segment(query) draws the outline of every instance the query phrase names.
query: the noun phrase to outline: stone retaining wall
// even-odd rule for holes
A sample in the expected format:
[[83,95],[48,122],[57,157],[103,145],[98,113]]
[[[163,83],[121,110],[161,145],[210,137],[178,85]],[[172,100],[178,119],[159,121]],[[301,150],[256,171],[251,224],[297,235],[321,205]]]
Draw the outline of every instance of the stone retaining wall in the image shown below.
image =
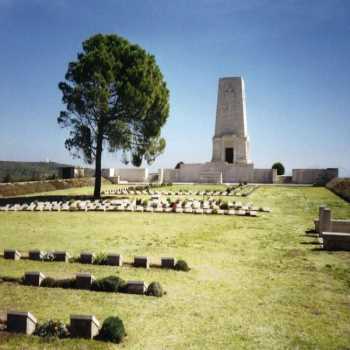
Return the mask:
[[58,180],[36,181],[27,182],[5,183],[0,183],[0,195],[5,197],[23,195],[33,193],[45,192],[76,187],[93,186],[94,184],[94,178],[88,177],[90,178],[78,178],[74,179]]
[[331,180],[331,181],[327,183],[326,187],[341,197],[349,202],[350,202],[350,178],[335,178]]

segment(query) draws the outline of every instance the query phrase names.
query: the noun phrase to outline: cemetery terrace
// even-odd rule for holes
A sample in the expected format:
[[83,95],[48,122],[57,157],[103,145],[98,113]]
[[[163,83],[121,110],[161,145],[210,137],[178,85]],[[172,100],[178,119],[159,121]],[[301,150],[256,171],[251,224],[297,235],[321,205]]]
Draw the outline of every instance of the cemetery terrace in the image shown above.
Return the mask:
[[[96,319],[102,321],[112,315],[118,315],[126,325],[128,335],[123,345],[126,349],[161,347],[165,344],[180,348],[186,347],[211,349],[218,344],[223,348],[229,348],[234,344],[239,348],[308,348],[333,349],[346,348],[348,344],[350,313],[348,305],[350,252],[324,250],[316,233],[304,233],[314,230],[314,220],[318,218],[320,203],[331,209],[331,221],[350,219],[350,206],[324,187],[283,187],[261,186],[248,197],[211,196],[207,198],[190,195],[192,205],[198,201],[220,200],[257,208],[272,208],[270,213],[257,212],[259,217],[250,219],[245,216],[172,214],[122,211],[118,212],[81,211],[0,211],[0,251],[11,249],[21,255],[17,261],[0,258],[0,275],[21,278],[25,272],[40,272],[57,280],[67,277],[75,278],[78,273],[89,272],[97,279],[112,275],[131,281],[158,281],[167,292],[165,297],[159,298],[121,293],[98,293],[85,290],[23,286],[10,283],[0,283],[0,319],[6,318],[6,312],[11,310],[28,311],[40,322],[53,318],[61,320],[66,324],[70,324],[70,315],[95,315]],[[101,252],[121,254],[124,260],[122,266],[59,262],[45,263],[41,261],[25,259],[29,251],[37,249],[43,252],[67,251],[71,257],[79,257],[81,252],[92,252],[97,257]],[[173,257],[187,261],[191,268],[187,273],[169,268],[152,268],[153,263],[160,264],[161,257]],[[10,349],[39,347],[41,341],[38,337],[12,336],[6,341]],[[223,191],[224,186],[174,185],[160,190],[175,192],[186,189],[195,193],[208,187],[212,190]],[[73,349],[76,340],[66,339],[44,343],[49,349]],[[133,267],[134,256],[150,256],[150,269]],[[91,194],[91,187],[58,192],[61,196]],[[85,349],[105,349],[107,345],[94,341],[83,341]],[[126,199],[130,203],[138,199],[153,202],[152,195],[139,195]],[[107,206],[103,200],[124,202],[124,198],[105,198],[96,204]],[[154,200],[159,203],[167,200],[168,194]],[[185,201],[183,197],[170,196],[172,201]],[[53,203],[47,197],[37,201]],[[220,328],[220,333],[212,328],[214,324]],[[70,204],[78,205],[79,200],[73,200]],[[141,284],[134,287],[144,290]],[[169,339],[169,331],[174,338]]]

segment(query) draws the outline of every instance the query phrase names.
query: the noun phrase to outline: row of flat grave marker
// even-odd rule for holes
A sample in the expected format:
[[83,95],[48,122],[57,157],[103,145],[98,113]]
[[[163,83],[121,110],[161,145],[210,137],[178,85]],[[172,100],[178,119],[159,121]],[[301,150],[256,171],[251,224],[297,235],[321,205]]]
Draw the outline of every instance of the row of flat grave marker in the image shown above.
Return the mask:
[[[80,272],[76,274],[75,281],[75,288],[80,289],[86,290],[90,290],[93,283],[96,279],[90,272]],[[38,271],[31,271],[29,272],[25,272],[23,281],[24,280],[24,284],[33,286],[40,287],[42,283],[46,277],[42,272]],[[146,293],[147,287],[146,283],[143,281],[136,281],[132,280],[126,282],[125,292],[131,294],[138,294],[142,295]]]
[[[99,322],[94,315],[70,315],[70,324],[69,328],[70,332],[70,336],[74,338],[81,338],[92,339],[98,334],[101,327]],[[9,332],[26,334],[27,335],[32,335],[36,328],[38,322],[36,317],[32,313],[28,312],[16,311],[8,311],[6,324],[7,326],[6,330]]]
[[80,200],[69,202],[33,202],[29,204],[9,204],[0,207],[0,211],[28,211],[41,212],[48,211],[87,212],[91,211],[110,212],[128,212],[173,213],[208,214],[247,216],[257,216],[257,212],[270,212],[270,208],[256,207],[249,203],[245,205],[239,202],[234,202],[222,203],[214,199],[209,199],[205,201],[201,201],[193,199],[180,200],[172,202],[171,200],[159,198],[153,198],[150,200],[131,200],[127,199],[119,200],[108,200],[100,201]]
[[[123,264],[123,259],[122,255],[118,254],[106,254],[106,265],[117,266],[121,267]],[[149,256],[135,256],[134,258],[133,265],[136,267],[150,268],[150,264],[151,262]],[[86,264],[93,264],[96,257],[95,253],[89,252],[82,252],[80,255],[79,262]],[[4,249],[4,259],[17,260],[21,259],[22,255],[18,250],[10,249]],[[71,256],[68,252],[64,251],[56,251],[52,253],[53,255],[54,261],[67,262]],[[176,264],[176,259],[172,257],[161,257],[161,267],[163,268],[174,269]],[[30,250],[28,256],[30,260],[42,261],[45,255],[44,251],[36,249],[37,250]]]
[[[201,196],[235,196],[239,195],[239,191],[245,190],[245,187],[238,187],[232,190],[218,191],[163,191],[141,190],[135,190],[124,188],[126,189],[108,189],[101,192],[102,195],[154,195],[177,196],[186,196],[190,195]],[[249,186],[249,193],[256,189],[258,186]]]

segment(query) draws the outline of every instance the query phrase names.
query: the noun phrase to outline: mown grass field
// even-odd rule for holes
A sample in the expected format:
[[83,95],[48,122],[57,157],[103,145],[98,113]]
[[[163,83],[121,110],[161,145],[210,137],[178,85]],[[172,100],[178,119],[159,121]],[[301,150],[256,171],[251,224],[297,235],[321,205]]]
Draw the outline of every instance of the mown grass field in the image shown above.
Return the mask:
[[[113,314],[123,319],[128,335],[123,344],[117,345],[85,340],[45,340],[34,337],[0,335],[0,349],[236,349],[350,349],[350,252],[327,252],[320,250],[316,239],[305,235],[305,231],[311,228],[321,203],[331,207],[336,218],[350,218],[350,205],[322,187],[281,187],[267,186],[259,188],[250,197],[237,199],[272,208],[273,212],[256,218],[244,217],[208,216],[185,214],[125,213],[14,212],[0,213],[0,249],[15,248],[24,251],[34,248],[50,250],[66,250],[78,256],[81,250],[122,253],[128,262],[135,255],[149,255],[154,263],[162,256],[173,256],[186,260],[193,269],[188,273],[169,270],[153,269],[148,270],[125,267],[120,268],[75,264],[34,262],[26,260],[16,262],[0,259],[0,275],[22,276],[25,271],[39,270],[48,276],[57,277],[73,276],[77,271],[92,271],[96,277],[116,274],[127,280],[159,281],[169,294],[161,298],[122,294],[100,293],[86,291],[40,288],[7,284],[0,284],[0,314],[10,309],[31,311],[41,321],[53,318],[68,322],[70,314],[94,314],[100,321]],[[89,194],[91,187],[64,191],[58,194]]]

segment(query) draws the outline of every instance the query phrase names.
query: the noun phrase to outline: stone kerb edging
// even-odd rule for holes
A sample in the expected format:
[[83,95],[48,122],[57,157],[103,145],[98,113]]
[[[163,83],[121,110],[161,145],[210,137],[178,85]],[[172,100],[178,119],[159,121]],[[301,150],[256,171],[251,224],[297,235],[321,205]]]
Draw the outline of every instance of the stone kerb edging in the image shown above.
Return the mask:
[[[110,341],[116,343],[120,343],[126,335],[123,322],[119,317],[108,317],[103,323],[101,328],[100,323],[94,315],[70,315],[70,325],[65,325],[63,321],[55,320],[51,320],[44,322],[46,323],[39,324],[36,317],[31,312],[25,311],[7,311],[6,317],[5,326],[2,330],[6,330],[7,332],[23,334],[30,336],[37,336],[42,337],[55,336],[59,338],[79,338],[92,339],[106,341]],[[117,333],[112,335],[110,332],[105,332],[105,327],[106,329],[111,322],[117,322],[118,326]]]
[[103,195],[146,195],[150,196],[154,195],[177,196],[187,196],[191,195],[200,196],[222,196],[227,197],[241,196],[246,197],[253,193],[259,186],[255,185],[244,185],[240,186],[237,186],[233,188],[229,188],[224,191],[212,191],[208,190],[202,191],[156,191],[145,189],[137,189],[123,188],[111,189],[105,190],[100,193]]
[[207,200],[201,200],[189,199],[172,201],[170,198],[164,199],[155,197],[150,200],[144,199],[137,199],[131,200],[127,199],[103,200],[72,200],[68,202],[32,202],[28,204],[8,204],[4,206],[0,206],[0,211],[11,212],[29,211],[32,212],[87,212],[91,211],[98,212],[121,212],[178,213],[216,215],[245,216],[249,216],[254,217],[258,216],[258,212],[270,212],[272,209],[261,207],[256,207],[251,204],[243,204],[239,202],[227,202],[211,198]]

